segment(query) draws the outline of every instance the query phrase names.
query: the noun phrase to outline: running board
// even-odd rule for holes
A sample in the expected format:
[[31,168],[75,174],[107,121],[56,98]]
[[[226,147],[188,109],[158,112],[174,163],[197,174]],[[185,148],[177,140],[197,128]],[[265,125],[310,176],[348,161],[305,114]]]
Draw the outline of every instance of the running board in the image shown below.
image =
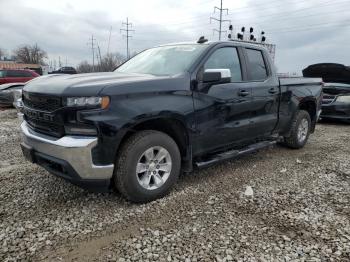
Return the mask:
[[238,150],[232,150],[217,154],[208,160],[201,162],[196,162],[195,165],[199,168],[203,168],[223,161],[237,157],[254,152],[258,150],[266,148],[274,145],[278,142],[276,141],[265,141],[250,145],[242,149]]

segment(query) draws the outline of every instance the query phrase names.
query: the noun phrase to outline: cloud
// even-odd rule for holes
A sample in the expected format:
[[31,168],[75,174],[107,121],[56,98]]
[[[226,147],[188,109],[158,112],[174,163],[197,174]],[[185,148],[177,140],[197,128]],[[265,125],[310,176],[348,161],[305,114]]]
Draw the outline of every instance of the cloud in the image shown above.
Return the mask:
[[[210,40],[215,40],[219,37],[211,30],[218,27],[215,21],[210,24],[209,17],[213,15],[217,17],[218,13],[213,14],[213,6],[220,3],[215,0],[174,0],[170,1],[154,0],[143,1],[135,0],[122,1],[118,0],[104,0],[94,1],[82,0],[68,1],[38,0],[34,1],[24,0],[14,0],[10,1],[0,0],[0,47],[10,51],[23,44],[37,44],[47,51],[51,60],[60,58],[64,62],[67,56],[69,64],[75,65],[83,60],[91,60],[91,50],[88,45],[89,38],[93,35],[100,48],[102,54],[107,52],[109,32],[112,25],[110,48],[112,52],[126,53],[126,47],[125,40],[120,32],[124,20],[128,16],[133,25],[133,37],[130,42],[131,52],[138,51],[157,45],[170,42],[193,41],[202,35],[206,35]],[[284,1],[268,0],[250,0],[232,1],[224,0],[224,6],[230,9],[229,15],[224,14],[224,18],[232,21],[236,31],[242,26],[254,26],[256,34],[264,30],[269,41],[277,45],[276,62],[280,72],[300,72],[307,65],[318,62],[336,62],[349,64],[350,58],[350,53],[347,46],[350,39],[350,21],[345,10],[349,10],[350,2],[338,0],[312,0],[306,1],[288,0]],[[226,30],[229,24],[225,22],[222,29]]]

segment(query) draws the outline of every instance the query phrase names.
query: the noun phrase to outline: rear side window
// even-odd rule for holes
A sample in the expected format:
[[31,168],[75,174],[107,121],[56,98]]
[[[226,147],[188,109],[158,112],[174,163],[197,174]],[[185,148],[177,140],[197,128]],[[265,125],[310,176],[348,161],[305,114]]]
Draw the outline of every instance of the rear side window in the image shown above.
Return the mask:
[[247,57],[248,62],[247,60],[248,71],[250,78],[250,80],[256,81],[257,80],[264,80],[267,78],[268,74],[262,51],[253,49],[246,49]]
[[8,70],[10,71],[7,71],[7,77],[22,77],[22,76],[19,71],[12,70]]
[[238,56],[237,49],[233,47],[226,47],[218,49],[217,49],[209,58],[205,64],[204,66],[204,70],[209,69],[230,69],[231,73],[231,81],[233,82],[237,82],[242,81],[242,77],[239,57]]
[[5,77],[6,73],[5,75],[5,71],[0,70],[0,78],[3,77]]
[[33,74],[30,72],[26,71],[22,71],[24,77],[33,77]]
[[11,71],[7,71],[7,77],[32,77],[31,73],[26,71],[21,71],[13,70],[9,70]]

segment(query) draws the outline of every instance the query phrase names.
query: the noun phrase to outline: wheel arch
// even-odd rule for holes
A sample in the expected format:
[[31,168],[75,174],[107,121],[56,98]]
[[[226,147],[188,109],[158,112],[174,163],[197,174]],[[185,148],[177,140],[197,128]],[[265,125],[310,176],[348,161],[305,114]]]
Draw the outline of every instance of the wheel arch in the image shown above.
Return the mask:
[[117,152],[116,157],[118,157],[121,146],[129,137],[136,133],[140,131],[148,130],[152,130],[162,132],[170,136],[174,140],[178,147],[181,155],[182,163],[182,169],[187,172],[192,171],[192,150],[188,128],[187,128],[185,123],[180,116],[172,115],[171,117],[167,116],[158,116],[150,118],[137,121],[128,127],[121,138]]
[[315,99],[313,98],[305,98],[299,102],[298,110],[304,110],[308,112],[310,116],[312,124],[311,127],[311,133],[313,133],[314,132],[317,120],[317,104]]

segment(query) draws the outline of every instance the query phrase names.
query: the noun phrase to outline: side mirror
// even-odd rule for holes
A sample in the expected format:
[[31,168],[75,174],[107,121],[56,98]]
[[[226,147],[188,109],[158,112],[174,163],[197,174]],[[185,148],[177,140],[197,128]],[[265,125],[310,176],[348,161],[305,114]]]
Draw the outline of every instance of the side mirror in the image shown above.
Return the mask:
[[207,69],[204,71],[203,78],[203,82],[206,83],[230,83],[231,81],[231,73],[230,69]]

